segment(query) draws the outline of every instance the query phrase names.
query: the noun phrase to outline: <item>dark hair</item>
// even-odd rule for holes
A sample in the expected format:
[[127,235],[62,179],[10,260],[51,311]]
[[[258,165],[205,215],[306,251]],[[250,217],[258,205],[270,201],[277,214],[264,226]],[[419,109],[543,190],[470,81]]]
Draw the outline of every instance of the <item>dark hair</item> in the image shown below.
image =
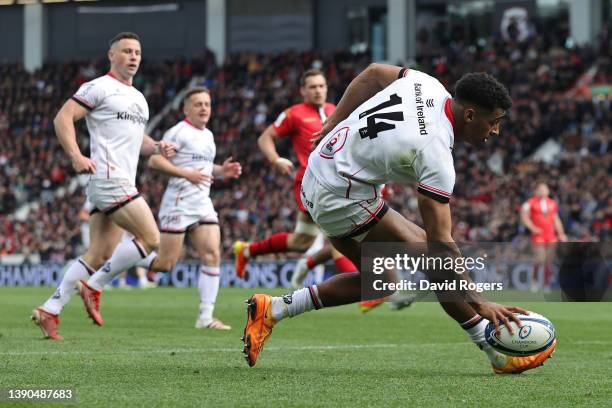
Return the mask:
[[512,100],[505,86],[498,81],[492,76],[486,73],[467,73],[455,84],[455,98],[461,103],[472,103],[484,109],[493,110],[497,108],[508,110],[512,105]]
[[113,37],[113,38],[109,40],[109,47],[112,47],[113,44],[123,39],[132,39],[136,40],[140,42],[140,38],[136,33],[130,32],[121,32],[117,34]]
[[321,70],[313,68],[307,70],[301,75],[300,80],[300,84],[301,86],[305,86],[306,82],[306,78],[313,76],[317,76],[320,75],[324,77],[325,78],[324,74]]
[[184,97],[183,98],[183,106],[186,102],[192,95],[200,93],[207,93],[210,97],[210,90],[207,88],[202,86],[200,87],[195,87],[191,88],[186,92]]

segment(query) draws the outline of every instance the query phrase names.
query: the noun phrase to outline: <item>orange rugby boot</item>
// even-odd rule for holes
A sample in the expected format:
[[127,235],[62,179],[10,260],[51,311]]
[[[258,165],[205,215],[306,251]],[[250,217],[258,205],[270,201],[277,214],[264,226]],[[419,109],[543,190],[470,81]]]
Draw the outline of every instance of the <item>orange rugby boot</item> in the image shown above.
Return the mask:
[[555,339],[549,348],[537,354],[530,356],[519,357],[515,356],[508,356],[506,363],[503,367],[497,367],[492,365],[495,374],[519,374],[525,371],[542,366],[547,359],[552,357],[550,356],[555,350],[558,341]]
[[246,301],[247,305],[247,322],[242,339],[244,344],[243,351],[246,360],[251,368],[256,364],[259,354],[263,348],[264,344],[271,334],[273,326],[278,322],[272,318],[272,296],[264,294],[256,294]]
[[100,300],[101,292],[94,289],[89,286],[84,280],[80,280],[77,284],[78,289],[85,306],[87,313],[96,325],[101,326],[104,324],[102,317],[99,312],[100,304]]
[[360,311],[363,313],[366,313],[379,306],[383,304],[386,300],[386,298],[382,298],[382,299],[369,300],[361,301],[359,304]]
[[59,341],[65,339],[57,333],[57,328],[60,323],[59,316],[48,312],[43,309],[39,307],[39,308],[33,310],[31,318],[34,322],[41,330],[45,338]]

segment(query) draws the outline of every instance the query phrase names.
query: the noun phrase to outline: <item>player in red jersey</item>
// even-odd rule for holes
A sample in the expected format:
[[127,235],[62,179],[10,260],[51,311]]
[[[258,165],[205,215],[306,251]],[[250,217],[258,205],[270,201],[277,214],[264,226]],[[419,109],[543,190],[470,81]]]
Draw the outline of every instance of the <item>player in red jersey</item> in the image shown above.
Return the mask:
[[[313,148],[312,141],[313,135],[321,130],[324,122],[335,109],[335,105],[326,102],[327,94],[327,85],[324,73],[316,69],[311,69],[304,72],[300,81],[301,85],[300,90],[304,102],[291,106],[281,113],[273,124],[268,127],[261,135],[258,140],[259,147],[276,171],[285,176],[294,175],[294,196],[300,211],[297,220],[295,230],[291,232],[280,232],[272,235],[260,241],[250,243],[241,241],[237,241],[234,245],[236,272],[239,277],[244,277],[248,260],[259,255],[274,253],[297,252],[306,252],[314,242],[319,230],[304,207],[300,198],[300,186],[307,164],[309,156]],[[280,156],[276,150],[275,141],[280,138],[290,138],[300,166],[294,171],[294,164],[286,158]],[[332,255],[338,272],[353,272],[357,270],[351,261],[334,249]]]
[[[556,241],[566,242],[567,240],[562,223],[558,215],[558,206],[556,202],[548,196],[550,192],[548,186],[544,183],[539,183],[536,187],[534,196],[527,200],[523,205],[521,211],[521,218],[524,225],[530,230],[534,246],[535,260],[531,284],[531,290],[535,292],[540,288],[539,282],[542,281],[542,287],[547,291],[550,287],[550,282],[552,275],[552,260]],[[544,270],[544,275],[543,280],[539,279],[540,271]]]

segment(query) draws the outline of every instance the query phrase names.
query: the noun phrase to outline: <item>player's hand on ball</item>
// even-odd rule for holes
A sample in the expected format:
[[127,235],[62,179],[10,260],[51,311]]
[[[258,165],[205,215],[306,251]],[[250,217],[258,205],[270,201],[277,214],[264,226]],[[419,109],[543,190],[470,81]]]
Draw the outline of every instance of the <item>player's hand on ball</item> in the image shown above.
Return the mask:
[[82,155],[72,157],[72,165],[74,169],[77,173],[95,173],[96,169],[95,163],[90,159]]
[[238,178],[242,172],[242,168],[240,163],[236,161],[232,161],[234,157],[229,157],[224,161],[222,165],[223,173],[224,177],[229,178]]
[[214,180],[212,176],[209,176],[202,173],[200,168],[200,170],[185,170],[184,177],[186,179],[193,184],[199,187],[201,185],[210,186]]
[[513,334],[512,327],[510,324],[510,320],[514,321],[520,328],[521,326],[520,319],[515,315],[516,313],[525,314],[529,314],[528,310],[513,306],[506,306],[491,302],[484,302],[480,303],[475,303],[471,304],[477,313],[494,324],[497,334],[501,333],[499,327],[501,321],[507,327],[511,334]]
[[274,168],[279,172],[284,175],[289,175],[293,172],[294,167],[293,163],[289,160],[285,158],[279,157],[274,163]]

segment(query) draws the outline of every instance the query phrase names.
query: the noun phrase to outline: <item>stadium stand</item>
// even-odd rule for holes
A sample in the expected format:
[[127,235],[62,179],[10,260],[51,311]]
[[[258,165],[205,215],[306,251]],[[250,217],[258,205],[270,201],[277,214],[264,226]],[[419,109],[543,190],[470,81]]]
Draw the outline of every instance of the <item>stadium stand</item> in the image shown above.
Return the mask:
[[[499,138],[489,141],[488,149],[478,151],[457,143],[454,150],[457,181],[452,202],[455,240],[512,242],[527,237],[518,217],[520,205],[529,195],[536,181],[546,181],[560,206],[560,215],[571,240],[610,240],[612,225],[612,199],[609,176],[612,165],[610,99],[584,95],[576,86],[589,70],[596,72],[590,83],[612,82],[612,37],[606,24],[595,46],[582,48],[560,42],[564,35],[545,29],[524,43],[495,37],[487,41],[457,35],[443,47],[424,47],[414,66],[439,78],[449,89],[462,74],[469,71],[488,71],[508,86],[515,102]],[[153,117],[196,75],[205,78],[204,84],[213,91],[213,116],[209,126],[216,137],[218,162],[231,155],[243,164],[243,177],[235,182],[215,182],[212,196],[221,221],[223,256],[230,257],[231,242],[239,238],[253,239],[293,228],[295,206],[291,191],[292,181],[275,175],[257,148],[256,138],[284,107],[300,100],[297,83],[303,70],[314,65],[322,68],[329,79],[329,100],[337,102],[351,79],[369,63],[367,55],[339,52],[331,54],[286,52],[266,55],[245,52],[230,55],[218,68],[211,53],[193,58],[155,63],[144,62],[134,84],[146,95]],[[107,64],[104,60],[46,64],[42,70],[29,74],[16,64],[0,64],[0,225],[0,255],[19,253],[40,255],[40,259],[61,261],[74,257],[81,249],[78,213],[86,197],[54,135],[52,120],[57,110],[82,82],[106,72]],[[155,213],[164,188],[164,179],[141,166],[138,186]],[[408,219],[418,222],[415,191],[396,185],[392,206],[400,209]],[[527,160],[547,141],[553,141],[560,151],[551,161]],[[180,111],[174,110],[164,116],[152,136],[158,140],[165,130],[181,119]],[[80,127],[80,146],[86,150],[87,139],[84,127]],[[287,144],[282,154],[290,154]]]

